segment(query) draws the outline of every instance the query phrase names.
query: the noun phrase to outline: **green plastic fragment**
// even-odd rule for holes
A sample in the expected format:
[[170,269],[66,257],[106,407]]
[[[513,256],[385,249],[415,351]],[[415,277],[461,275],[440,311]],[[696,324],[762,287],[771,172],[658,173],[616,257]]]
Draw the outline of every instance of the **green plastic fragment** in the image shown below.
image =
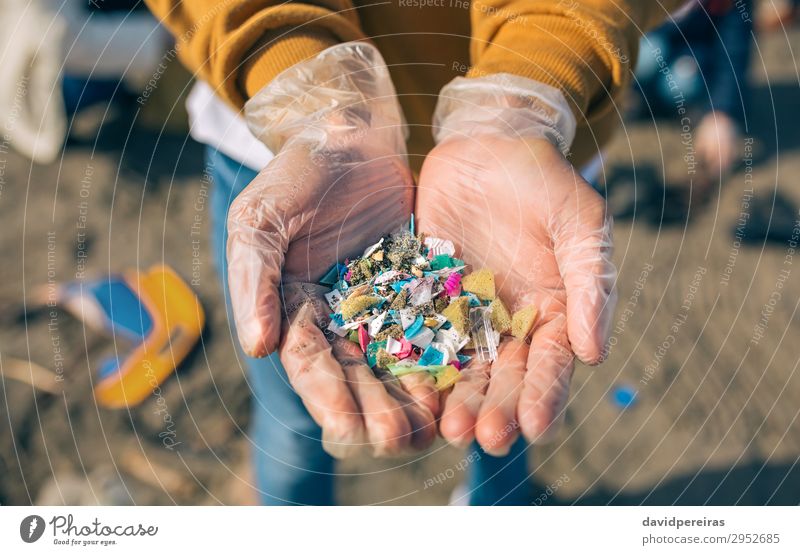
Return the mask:
[[435,375],[439,372],[443,371],[449,365],[411,365],[395,364],[388,366],[388,370],[395,376],[400,376],[416,372],[427,372]]
[[437,255],[431,260],[430,265],[431,270],[440,270],[446,268],[455,266],[453,259],[450,255],[442,254],[441,255]]
[[367,347],[367,353],[366,353],[369,366],[374,369],[377,363],[377,356],[378,352],[381,348],[385,349],[387,342],[385,341],[380,341],[378,342],[374,341],[369,343]]

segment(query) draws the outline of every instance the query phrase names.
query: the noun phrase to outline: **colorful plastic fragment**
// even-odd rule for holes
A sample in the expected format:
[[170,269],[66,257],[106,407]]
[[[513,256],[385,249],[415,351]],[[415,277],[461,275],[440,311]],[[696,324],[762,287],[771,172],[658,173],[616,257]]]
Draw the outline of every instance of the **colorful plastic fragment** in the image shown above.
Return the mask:
[[444,284],[445,291],[449,297],[456,297],[460,295],[461,289],[461,274],[454,271],[447,279]]
[[512,319],[512,335],[520,341],[525,341],[531,332],[537,315],[537,309],[531,305],[514,313]]
[[491,322],[494,329],[500,333],[503,334],[509,331],[512,327],[512,317],[505,305],[499,297],[496,297],[489,306]]
[[452,365],[448,365],[433,373],[436,383],[436,387],[438,391],[446,390],[457,382],[460,378],[460,369]]
[[528,335],[535,319],[535,312],[521,311],[512,317],[506,307],[496,295],[494,276],[487,268],[469,274],[463,261],[455,257],[455,247],[449,239],[415,236],[412,231],[402,231],[382,238],[363,251],[362,256],[334,266],[320,281],[332,289],[325,296],[332,312],[328,329],[335,334],[359,344],[371,368],[387,370],[397,376],[415,372],[426,372],[435,378],[438,390],[450,387],[460,378],[460,370],[470,363],[472,357],[462,352],[466,349],[474,349],[479,360],[495,360],[501,335],[513,330]]
[[475,294],[481,301],[490,301],[494,299],[496,294],[494,276],[490,270],[484,268],[467,275],[463,277],[461,285],[464,291]]
[[368,344],[370,343],[370,338],[368,333],[364,325],[360,325],[358,328],[358,332],[359,344],[361,348],[362,352],[366,353]]
[[341,302],[339,311],[341,314],[344,320],[348,320],[381,302],[380,298],[376,296],[364,295],[353,296],[349,297]]
[[453,299],[447,308],[442,313],[447,319],[460,333],[466,335],[469,331],[469,299],[466,297],[458,297]]

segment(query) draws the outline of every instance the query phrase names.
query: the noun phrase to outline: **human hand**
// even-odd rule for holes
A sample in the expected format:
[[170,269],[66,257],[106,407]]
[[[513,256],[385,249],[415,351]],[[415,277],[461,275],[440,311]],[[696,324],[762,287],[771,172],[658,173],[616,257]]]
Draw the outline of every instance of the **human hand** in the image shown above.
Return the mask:
[[714,177],[718,179],[726,174],[732,169],[736,152],[736,145],[738,137],[737,125],[731,117],[723,112],[716,111],[705,115],[698,126],[696,134],[696,149],[698,160],[702,165],[703,172],[710,178]]
[[[502,101],[502,108],[480,122],[485,106],[498,107],[491,98],[467,94],[465,111],[450,106],[449,115],[438,119],[437,132],[438,145],[429,153],[421,171],[416,201],[418,226],[423,233],[452,239],[462,249],[461,257],[474,268],[487,267],[495,273],[498,293],[512,311],[533,304],[539,312],[530,345],[511,338],[503,338],[494,363],[471,362],[445,401],[439,429],[444,439],[461,446],[475,438],[487,452],[498,455],[506,453],[521,431],[530,442],[550,440],[563,418],[575,356],[592,365],[602,360],[616,298],[614,287],[616,271],[611,260],[611,227],[602,199],[576,172],[552,142],[560,125],[541,130],[542,123],[515,121],[524,102]],[[558,113],[544,118],[545,122],[558,120]]]
[[332,48],[284,72],[247,104],[247,117],[252,129],[277,155],[232,204],[228,219],[228,274],[234,315],[241,346],[249,356],[263,356],[277,350],[292,385],[323,432],[323,446],[334,456],[345,457],[366,448],[381,457],[427,446],[435,437],[434,412],[438,412],[438,395],[432,381],[408,378],[405,390],[394,377],[374,375],[359,348],[349,341],[325,333],[329,309],[322,297],[326,289],[315,284],[335,262],[360,254],[374,239],[397,229],[409,219],[413,204],[413,179],[406,162],[402,119],[388,72],[376,49],[366,44],[352,43]]

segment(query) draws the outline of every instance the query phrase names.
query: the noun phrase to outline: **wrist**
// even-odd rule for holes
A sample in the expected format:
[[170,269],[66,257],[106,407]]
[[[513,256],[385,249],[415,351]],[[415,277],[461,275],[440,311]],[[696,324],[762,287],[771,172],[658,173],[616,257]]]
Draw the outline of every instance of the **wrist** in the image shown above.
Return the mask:
[[349,42],[327,48],[315,56],[283,71],[254,95],[245,105],[245,118],[251,132],[274,152],[278,152],[288,139],[299,136],[316,143],[325,143],[330,134],[350,134],[360,129],[382,126],[389,128],[402,140],[405,124],[388,70],[377,48],[367,42]]
[[568,152],[575,135],[576,120],[562,92],[546,84],[512,74],[494,74],[485,77],[475,78],[456,78],[442,89],[434,116],[434,137],[437,143],[455,136],[474,136],[480,134],[502,135],[524,139],[543,138],[556,146],[564,155]]

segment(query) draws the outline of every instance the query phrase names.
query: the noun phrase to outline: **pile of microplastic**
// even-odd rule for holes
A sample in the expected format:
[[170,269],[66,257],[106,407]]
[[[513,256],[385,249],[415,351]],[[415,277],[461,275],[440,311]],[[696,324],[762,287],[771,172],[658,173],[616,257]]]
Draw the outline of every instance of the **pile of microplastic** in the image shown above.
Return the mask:
[[511,314],[496,294],[494,276],[489,269],[481,269],[465,275],[465,262],[455,257],[455,246],[451,240],[420,236],[404,230],[385,237],[365,250],[361,257],[335,265],[319,282],[332,288],[325,296],[332,312],[328,330],[360,345],[371,367],[386,370],[397,376],[415,372],[429,372],[435,379],[438,390],[447,389],[459,379],[461,370],[473,357],[462,352],[471,349],[479,360],[490,361],[496,358],[501,334],[510,334],[524,341],[532,330],[536,314],[535,307],[528,307]]

